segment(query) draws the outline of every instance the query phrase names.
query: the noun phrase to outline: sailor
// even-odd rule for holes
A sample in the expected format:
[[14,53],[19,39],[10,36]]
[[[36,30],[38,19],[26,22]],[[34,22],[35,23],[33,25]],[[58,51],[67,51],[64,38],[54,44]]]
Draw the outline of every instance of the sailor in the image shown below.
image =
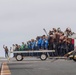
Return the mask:
[[5,56],[7,59],[8,55],[8,47],[4,45],[3,46],[3,47],[5,51]]

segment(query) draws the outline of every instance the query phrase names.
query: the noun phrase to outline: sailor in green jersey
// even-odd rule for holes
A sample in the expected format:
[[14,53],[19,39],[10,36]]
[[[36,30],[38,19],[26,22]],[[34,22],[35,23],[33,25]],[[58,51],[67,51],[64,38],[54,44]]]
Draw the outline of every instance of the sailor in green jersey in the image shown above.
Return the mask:
[[20,49],[23,50],[25,50],[26,46],[23,41]]

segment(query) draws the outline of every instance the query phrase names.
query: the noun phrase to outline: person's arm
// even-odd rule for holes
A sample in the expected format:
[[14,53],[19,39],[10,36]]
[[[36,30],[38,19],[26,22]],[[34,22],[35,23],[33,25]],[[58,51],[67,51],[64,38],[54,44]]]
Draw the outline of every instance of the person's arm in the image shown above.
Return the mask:
[[5,49],[5,45],[3,45],[4,50]]

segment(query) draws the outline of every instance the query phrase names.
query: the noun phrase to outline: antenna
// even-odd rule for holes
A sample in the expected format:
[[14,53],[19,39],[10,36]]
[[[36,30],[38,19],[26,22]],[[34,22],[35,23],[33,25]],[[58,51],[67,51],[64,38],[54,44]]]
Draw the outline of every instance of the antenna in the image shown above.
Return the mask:
[[46,30],[45,29],[44,27],[43,29],[47,36],[48,36],[48,34]]

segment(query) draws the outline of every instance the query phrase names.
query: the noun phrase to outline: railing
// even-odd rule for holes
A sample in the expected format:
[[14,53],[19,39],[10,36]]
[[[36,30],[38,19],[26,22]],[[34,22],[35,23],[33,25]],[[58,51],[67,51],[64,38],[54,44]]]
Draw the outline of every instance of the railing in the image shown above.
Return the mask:
[[55,52],[55,50],[30,50],[28,51],[13,51],[10,53],[36,53],[45,52],[43,53],[51,52]]

